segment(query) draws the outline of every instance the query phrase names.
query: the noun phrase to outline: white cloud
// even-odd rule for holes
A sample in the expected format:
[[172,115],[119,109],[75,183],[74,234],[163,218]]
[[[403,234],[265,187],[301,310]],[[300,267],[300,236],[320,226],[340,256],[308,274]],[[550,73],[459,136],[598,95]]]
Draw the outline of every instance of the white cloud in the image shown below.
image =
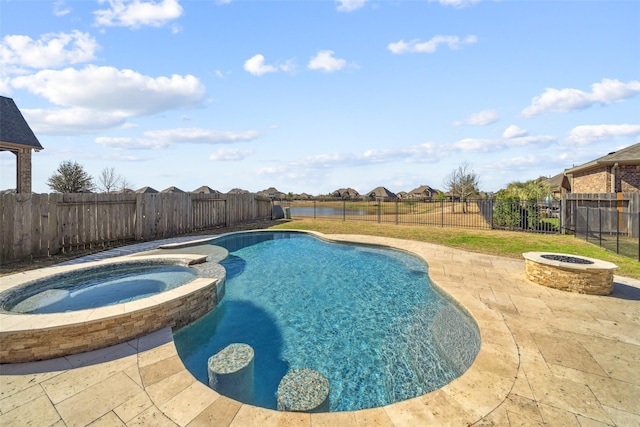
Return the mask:
[[337,0],[338,4],[337,10],[341,12],[350,12],[361,8],[365,5],[368,0]]
[[497,138],[465,138],[452,144],[451,147],[458,150],[468,152],[495,152],[514,147],[525,147],[532,146],[536,148],[540,148],[545,147],[557,140],[557,137],[546,135],[539,135],[535,136],[531,136],[513,137],[509,139]]
[[331,72],[343,69],[347,62],[343,59],[339,59],[334,57],[334,51],[330,50],[321,50],[313,57],[311,59],[307,67],[312,70],[322,70],[327,72]]
[[596,104],[611,104],[633,96],[640,92],[640,81],[635,80],[625,83],[615,79],[603,79],[600,83],[593,83],[591,92],[586,92],[576,89],[571,88],[561,89],[547,88],[543,94],[533,98],[530,106],[526,107],[520,114],[525,117],[533,117],[548,112],[569,112],[575,110],[584,109],[592,106]]
[[352,167],[365,166],[374,164],[387,163],[398,160],[408,163],[427,163],[434,162],[441,158],[443,150],[437,144],[431,143],[425,143],[406,147],[377,150],[367,150],[360,154],[346,153],[342,153],[322,154],[313,156],[309,156],[289,164],[293,167],[299,167],[307,169],[318,169],[344,167]]
[[347,153],[334,153],[330,154],[323,154],[311,156],[308,156],[300,160],[293,163],[296,166],[302,166],[306,168],[317,168],[338,167],[348,165],[353,165],[356,158],[355,155]]
[[171,21],[180,17],[184,11],[177,0],[146,1],[136,0],[99,0],[100,4],[109,3],[109,8],[94,11],[96,26],[118,26],[136,28],[147,26],[156,27],[160,27]]
[[71,7],[67,5],[65,1],[63,0],[56,0],[53,5],[53,11],[54,15],[59,17],[64,16],[70,13],[71,11]]
[[545,147],[557,141],[557,139],[555,136],[545,135],[534,135],[530,136],[524,135],[519,137],[513,137],[504,142],[508,148],[509,147],[536,146],[532,147],[536,149]]
[[471,5],[480,1],[481,0],[427,0],[430,2],[437,2],[445,6],[452,6],[458,8],[462,8]]
[[173,109],[198,106],[205,94],[204,86],[193,75],[150,78],[130,70],[119,70],[112,67],[98,67],[91,65],[79,70],[69,68],[62,70],[44,70],[32,75],[14,77],[9,84],[14,88],[25,89],[33,93],[44,97],[52,103],[67,108],[35,109],[22,110],[35,132],[46,134],[76,134],[91,133],[111,128],[128,126],[127,119],[131,117],[149,115]]
[[175,128],[177,129],[158,130],[145,132],[144,135],[152,139],[172,144],[179,143],[216,144],[250,141],[260,136],[259,132],[253,130],[236,132],[232,131],[224,131],[196,128]]
[[510,125],[503,133],[503,138],[510,139],[519,137],[523,137],[528,135],[528,131],[524,129],[522,129],[515,125]]
[[437,35],[425,42],[421,42],[418,38],[405,43],[404,39],[394,43],[389,43],[388,48],[393,54],[416,53],[434,53],[440,44],[446,44],[451,50],[460,49],[462,45],[477,43],[478,39],[475,35],[470,35],[461,39],[457,36]]
[[[541,164],[550,164],[552,160],[545,156],[530,155],[528,156],[524,156],[506,157],[493,162],[489,166],[491,170],[503,170],[507,171],[520,170],[527,170],[532,168],[537,170]],[[512,180],[518,177],[511,177]]]
[[384,163],[396,160],[401,160],[407,163],[431,163],[441,159],[445,151],[441,146],[433,143],[424,143],[422,144],[399,148],[380,150],[368,150],[364,152],[360,159],[367,164],[374,163]]
[[453,123],[456,126],[465,125],[469,125],[484,126],[495,122],[499,120],[499,116],[495,110],[484,110],[479,112],[471,114],[469,117],[462,121],[457,121]]
[[216,161],[239,161],[253,154],[253,151],[244,149],[239,149],[221,148],[215,152],[210,155],[209,160]]
[[12,94],[12,89],[10,85],[10,79],[7,77],[2,77],[0,74],[0,94],[2,94],[6,96]]
[[111,67],[100,67],[89,65],[83,69],[45,70],[32,75],[16,77],[12,81],[12,87],[26,89],[33,93],[44,97],[54,104],[79,108],[104,111],[123,117],[148,115],[172,109],[198,106],[205,94],[205,88],[197,78],[191,75],[164,77],[149,77],[130,70],[121,70]]
[[285,72],[293,74],[297,71],[297,66],[294,60],[292,59],[288,59],[290,60],[285,61],[285,63],[279,66],[280,70],[284,71]]
[[87,33],[83,33],[77,30],[70,33],[50,33],[42,35],[38,40],[33,40],[29,36],[17,35],[6,35],[0,43],[0,61],[4,68],[8,65],[18,67],[24,67],[37,69],[61,66],[85,62],[95,59],[95,53],[99,47],[95,39]]
[[126,121],[126,117],[116,112],[110,112],[98,111],[85,108],[65,108],[63,109],[21,109],[21,110],[30,126],[36,134],[61,135],[93,133],[108,129],[124,126]]
[[[198,144],[218,144],[250,141],[261,135],[256,131],[245,131],[237,132],[195,128],[174,128],[176,129],[157,130],[144,132],[142,138],[120,137],[100,137],[95,139],[95,142],[101,145],[113,148],[129,150],[140,149],[159,149],[168,147],[173,145],[189,143]],[[226,154],[229,158],[234,150],[219,150],[219,153]],[[236,156],[244,152],[241,150],[237,150]]]
[[617,137],[630,137],[640,135],[640,125],[632,124],[623,124],[619,125],[589,125],[577,126],[571,130],[566,141],[571,144],[580,145],[585,145],[597,140],[608,139],[613,139]]
[[158,149],[165,148],[170,145],[165,141],[161,141],[149,139],[124,137],[99,137],[95,139],[96,143],[107,147],[127,150],[142,149]]
[[269,65],[265,65],[265,59],[262,54],[258,54],[245,61],[244,66],[244,70],[254,75],[260,76],[264,74],[278,71],[277,67]]
[[453,148],[463,151],[484,151],[482,152],[495,151],[497,146],[502,148],[504,145],[503,141],[499,140],[491,139],[465,138],[452,144]]

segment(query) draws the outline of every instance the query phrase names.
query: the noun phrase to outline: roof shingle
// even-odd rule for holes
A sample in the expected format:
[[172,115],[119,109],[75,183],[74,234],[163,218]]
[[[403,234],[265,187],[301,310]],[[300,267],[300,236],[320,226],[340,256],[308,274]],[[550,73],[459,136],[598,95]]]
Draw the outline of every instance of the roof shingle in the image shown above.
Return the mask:
[[37,150],[44,149],[22,115],[12,98],[0,96],[0,142],[25,146]]

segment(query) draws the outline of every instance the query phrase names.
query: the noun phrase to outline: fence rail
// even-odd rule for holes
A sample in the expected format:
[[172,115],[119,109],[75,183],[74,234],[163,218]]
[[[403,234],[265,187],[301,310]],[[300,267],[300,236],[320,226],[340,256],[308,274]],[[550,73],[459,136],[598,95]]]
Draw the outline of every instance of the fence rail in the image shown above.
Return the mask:
[[621,255],[640,260],[640,213],[621,212],[614,208],[602,208],[578,207],[574,211],[574,233],[577,238],[583,238],[589,242]]
[[109,247],[115,243],[134,240],[152,240],[272,217],[272,203],[270,199],[253,194],[231,194],[219,196],[190,193],[175,194],[169,193],[145,194],[54,194],[4,194],[0,199],[0,216],[2,220],[0,264],[54,255],[62,252]]
[[283,202],[290,209],[292,217],[308,217],[349,221],[364,221],[412,225],[433,225],[443,227],[453,227],[487,229],[499,229],[557,233],[560,229],[560,202],[547,203],[512,201],[502,202],[489,199],[460,201],[408,200],[320,200]]
[[546,233],[561,233],[572,234],[619,254],[640,260],[640,194],[630,193],[611,194],[569,194],[560,201],[533,201],[488,199],[459,201],[409,200],[334,200],[288,201],[280,203],[289,208],[292,217],[307,217],[348,221],[366,221],[379,223],[486,229]]

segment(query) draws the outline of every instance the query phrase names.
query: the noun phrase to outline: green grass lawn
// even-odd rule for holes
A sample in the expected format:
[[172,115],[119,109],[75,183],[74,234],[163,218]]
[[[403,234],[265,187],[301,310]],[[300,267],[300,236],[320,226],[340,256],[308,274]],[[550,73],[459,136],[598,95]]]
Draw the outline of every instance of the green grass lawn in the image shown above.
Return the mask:
[[620,267],[615,274],[622,276],[640,279],[640,261],[615,254],[597,246],[569,235],[529,233],[478,229],[469,229],[420,225],[416,226],[381,224],[368,222],[348,222],[336,220],[297,219],[270,228],[285,229],[312,230],[327,234],[352,234],[371,235],[429,242],[475,252],[522,259],[522,253],[531,251],[554,252],[585,256],[612,262]]

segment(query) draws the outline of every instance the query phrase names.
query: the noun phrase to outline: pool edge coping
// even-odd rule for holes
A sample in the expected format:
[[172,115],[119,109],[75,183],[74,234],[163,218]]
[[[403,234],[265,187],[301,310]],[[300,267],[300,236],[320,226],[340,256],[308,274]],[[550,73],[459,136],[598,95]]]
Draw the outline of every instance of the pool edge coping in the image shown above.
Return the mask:
[[[131,340],[181,321],[176,318],[168,316],[157,324],[144,323],[149,314],[171,304],[175,304],[207,289],[215,289],[214,295],[217,303],[218,287],[224,286],[225,276],[219,277],[195,277],[182,285],[170,290],[129,302],[59,313],[34,314],[0,311],[0,363],[21,363],[56,358],[107,347]],[[141,263],[148,261],[162,261],[176,265],[191,266],[205,261],[207,256],[187,254],[169,254],[165,255],[145,255],[137,256],[127,255],[79,264],[55,266],[4,276],[0,292],[6,292],[16,287],[54,275],[92,268],[119,264],[124,262]],[[30,337],[39,332],[42,337],[56,335],[72,334],[79,329],[85,329],[88,335],[86,340],[73,346],[60,344],[55,349],[49,344],[31,347],[39,351],[38,356],[33,355],[33,360],[28,360],[26,356],[15,356],[8,353],[26,352],[29,348],[17,347],[9,341],[21,336]],[[140,329],[122,332],[104,331],[100,327],[115,320],[135,318],[139,318]],[[106,344],[99,343],[101,333]]]
[[[145,347],[138,345],[138,368],[141,373],[152,366],[146,361],[144,367],[141,361],[159,358],[158,352],[167,360],[177,357],[182,368],[176,375],[186,375],[192,377],[192,384],[189,388],[196,387],[206,400],[212,402],[219,399],[232,405],[240,405],[234,412],[232,424],[244,425],[247,419],[272,420],[276,419],[305,420],[304,424],[311,424],[312,419],[324,420],[328,417],[338,419],[348,416],[359,418],[383,412],[394,425],[400,425],[407,416],[415,416],[421,419],[427,418],[434,423],[450,424],[453,411],[463,417],[467,423],[472,424],[485,417],[502,404],[513,387],[519,365],[519,357],[516,344],[502,317],[471,295],[462,293],[459,286],[434,268],[432,262],[421,253],[415,250],[416,245],[425,248],[443,248],[430,243],[363,235],[333,235],[301,230],[277,230],[309,233],[328,241],[359,243],[405,250],[419,256],[429,264],[429,276],[435,285],[453,298],[456,303],[471,315],[477,324],[481,334],[481,347],[473,363],[462,375],[443,387],[421,396],[377,408],[345,412],[314,414],[288,413],[242,404],[220,395],[195,379],[179,358],[170,327],[138,338],[138,342],[160,335],[170,334],[169,341]],[[166,402],[153,399],[152,394],[142,375],[144,388],[160,411],[181,426],[189,423],[177,421],[185,417],[179,404],[167,406]],[[496,363],[496,356],[505,355],[504,365]],[[198,413],[188,421],[193,421]]]
[[[502,317],[477,299],[455,290],[460,288],[432,268],[432,262],[423,254],[415,250],[416,244],[425,247],[441,247],[429,243],[377,236],[326,234],[310,230],[281,229],[275,230],[248,230],[228,233],[209,239],[199,239],[198,243],[208,242],[230,234],[262,232],[294,232],[312,235],[325,241],[337,243],[353,243],[401,250],[419,257],[429,265],[428,273],[432,284],[444,297],[452,301],[475,321],[480,332],[481,338],[480,349],[470,367],[461,375],[442,387],[426,394],[380,407],[350,411],[319,414],[308,414],[313,417],[347,413],[362,414],[374,410],[383,410],[391,417],[391,413],[398,414],[416,404],[429,408],[441,405],[443,400],[457,410],[465,412],[472,418],[468,422],[472,424],[483,418],[503,403],[514,385],[520,363],[517,345]],[[270,418],[286,412],[235,402],[241,405],[241,410],[252,413],[259,418]],[[449,413],[431,413],[435,421],[445,423]],[[178,353],[172,339],[173,350]],[[501,362],[496,364],[496,356]],[[478,376],[484,379],[478,382]],[[209,388],[212,393],[219,394]]]

